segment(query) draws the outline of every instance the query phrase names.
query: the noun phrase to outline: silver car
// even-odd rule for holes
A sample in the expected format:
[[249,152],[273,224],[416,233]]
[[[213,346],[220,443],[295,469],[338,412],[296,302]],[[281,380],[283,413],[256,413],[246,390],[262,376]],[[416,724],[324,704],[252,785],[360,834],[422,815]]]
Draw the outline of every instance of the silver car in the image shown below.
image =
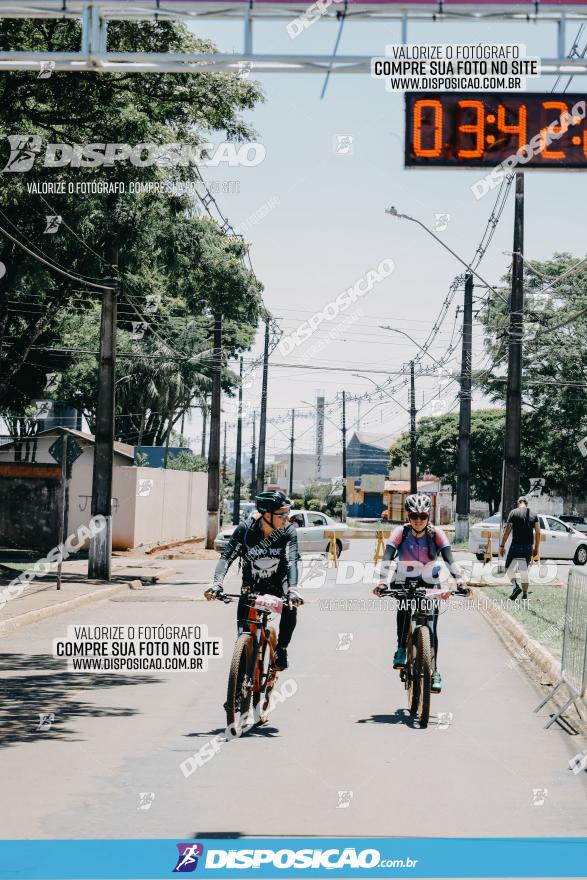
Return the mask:
[[[289,522],[297,528],[299,553],[328,553],[329,539],[324,536],[324,532],[331,530],[341,532],[341,537],[336,539],[337,547],[337,555],[349,548],[350,541],[342,536],[347,527],[345,524],[337,521],[325,513],[305,510],[293,509],[289,515]],[[214,549],[222,553],[226,547],[229,539],[236,527],[231,526],[218,533],[214,543]]]
[[[539,514],[541,538],[540,549],[540,559],[552,559],[571,560],[577,565],[583,565],[587,563],[587,535],[581,533],[557,517]],[[469,548],[481,561],[484,557],[484,550],[487,544],[487,539],[482,537],[482,531],[491,531],[493,555],[497,555],[501,533],[501,514],[496,514],[471,527],[469,535]]]

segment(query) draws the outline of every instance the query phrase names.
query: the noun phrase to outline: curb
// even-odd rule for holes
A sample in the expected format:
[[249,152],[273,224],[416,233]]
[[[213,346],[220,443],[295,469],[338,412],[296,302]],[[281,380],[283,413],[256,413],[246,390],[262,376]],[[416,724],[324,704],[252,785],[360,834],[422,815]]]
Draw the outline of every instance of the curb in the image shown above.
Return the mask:
[[528,659],[532,662],[555,683],[559,681],[561,676],[561,666],[544,646],[534,639],[530,637],[526,630],[501,608],[490,606],[484,607],[481,603],[481,593],[478,588],[473,588],[473,595],[479,602],[478,608],[481,614],[493,627],[504,642],[501,631],[505,630],[508,634],[524,653],[524,659]]
[[15,617],[0,622],[0,636],[7,635],[24,626],[35,623],[50,617],[56,616],[62,613],[106,598],[128,587],[128,583],[107,586],[103,589],[90,592],[64,601],[60,603],[29,611]]

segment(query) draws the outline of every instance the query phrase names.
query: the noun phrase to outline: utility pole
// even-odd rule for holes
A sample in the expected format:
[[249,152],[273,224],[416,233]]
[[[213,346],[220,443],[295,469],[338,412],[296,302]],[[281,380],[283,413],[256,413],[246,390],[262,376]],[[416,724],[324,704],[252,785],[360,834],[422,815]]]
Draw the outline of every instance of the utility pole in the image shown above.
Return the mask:
[[[112,483],[114,428],[116,347],[117,299],[119,285],[118,278],[113,278],[111,288],[104,290],[102,296],[97,402],[92,487],[92,498],[91,509],[92,517],[100,515],[106,519],[106,527],[91,537],[89,547],[88,578],[110,581],[111,571],[112,529]],[[118,264],[118,247],[113,244],[110,249],[109,261],[116,271]]]
[[224,427],[224,436],[223,449],[222,472],[222,483],[225,487],[227,476],[227,424],[225,420]]
[[242,445],[242,389],[243,367],[243,359],[241,356],[240,361],[238,403],[237,438],[234,488],[233,514],[232,521],[234,525],[238,525],[240,521],[240,504],[241,482],[241,467]]
[[324,444],[324,428],[325,406],[325,401],[324,394],[319,392],[317,396],[316,409],[316,456],[315,475],[317,480],[320,480],[322,476],[322,464]]
[[210,420],[210,436],[208,466],[208,482],[207,505],[208,515],[206,549],[212,549],[218,532],[219,524],[219,487],[220,442],[221,388],[222,348],[222,320],[221,315],[217,313],[214,320],[213,353],[213,369]]
[[293,490],[293,483],[294,461],[294,427],[295,411],[292,407],[291,416],[291,423],[290,446],[290,461],[289,484],[289,493],[291,497]]
[[346,439],[346,393],[343,389],[342,394],[342,479],[343,483],[342,490],[342,521],[346,523],[346,492],[347,470]]
[[269,342],[269,319],[267,317],[265,325],[265,332],[262,383],[260,421],[258,452],[256,480],[256,492],[257,494],[263,491],[265,482],[265,458],[266,436],[267,396],[268,372]]
[[516,179],[513,252],[510,310],[508,366],[503,472],[501,507],[502,524],[515,506],[519,493],[520,471],[522,397],[521,390],[523,320],[523,258],[524,224],[524,173],[516,172]]
[[417,493],[417,442],[416,419],[415,381],[414,361],[410,362],[411,387],[410,400],[410,447],[411,451],[410,460],[410,493]]
[[252,442],[251,456],[250,460],[251,468],[251,487],[250,492],[252,501],[257,493],[256,485],[256,465],[255,467],[256,459],[255,437],[256,429],[256,413],[253,412]]
[[206,459],[206,438],[207,416],[207,400],[204,398],[204,402],[201,406],[202,414],[202,429],[201,452],[201,457]]
[[458,460],[457,465],[456,516],[455,527],[455,540],[460,541],[468,541],[469,535],[470,489],[470,449],[471,427],[471,381],[472,359],[472,323],[473,301],[473,274],[467,273],[465,280],[463,324],[462,357],[460,391]]

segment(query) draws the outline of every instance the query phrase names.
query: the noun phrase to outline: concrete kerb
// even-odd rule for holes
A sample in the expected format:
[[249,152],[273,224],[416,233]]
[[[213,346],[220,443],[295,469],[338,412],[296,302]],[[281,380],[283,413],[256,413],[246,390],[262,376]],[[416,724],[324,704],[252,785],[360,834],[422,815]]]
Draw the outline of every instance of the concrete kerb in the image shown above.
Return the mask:
[[108,598],[114,594],[123,590],[128,587],[128,583],[121,583],[113,585],[109,582],[103,581],[104,587],[58,603],[29,611],[0,622],[0,636],[7,635],[24,626],[32,624],[77,608],[89,604]]
[[561,668],[559,664],[546,648],[528,634],[526,630],[505,611],[498,607],[491,605],[482,605],[483,591],[473,586],[472,593],[475,599],[479,600],[479,609],[481,613],[491,624],[501,637],[504,630],[523,652],[527,658],[555,683],[560,679]]
[[[53,604],[21,613],[0,622],[0,636],[7,635],[20,628],[83,606],[106,599],[126,589],[148,589],[149,585],[144,584],[139,578],[127,579],[121,580],[115,577],[112,581],[86,580],[82,583],[95,585],[101,588]],[[175,570],[171,568],[156,570],[154,577],[155,582],[175,575]]]

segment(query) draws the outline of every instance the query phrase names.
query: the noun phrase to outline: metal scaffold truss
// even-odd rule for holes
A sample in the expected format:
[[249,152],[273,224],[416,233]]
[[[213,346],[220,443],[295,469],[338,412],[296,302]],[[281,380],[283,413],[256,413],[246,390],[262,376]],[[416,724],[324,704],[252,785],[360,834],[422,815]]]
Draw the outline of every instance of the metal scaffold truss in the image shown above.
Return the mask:
[[[318,0],[317,4],[299,0],[137,0],[0,0],[0,18],[57,19],[74,19],[80,22],[80,47],[78,52],[23,52],[6,49],[0,53],[0,70],[36,70],[49,64],[53,70],[76,72],[86,71],[140,73],[156,72],[217,71],[264,73],[357,73],[370,71],[372,58],[383,55],[383,43],[393,41],[393,34],[388,28],[384,40],[370,55],[305,55],[294,52],[288,53],[263,54],[253,52],[253,30],[255,21],[281,21],[284,25],[308,12],[309,6],[318,7],[320,21],[372,21],[399,24],[397,41],[407,45],[409,24],[427,22],[447,23],[451,21],[478,23],[486,22],[547,23],[555,26],[555,45],[553,57],[542,58],[542,72],[547,75],[587,74],[587,61],[575,50],[568,54],[566,25],[587,24],[587,2],[541,2],[537,0],[515,0],[511,2],[470,3],[465,0],[441,0],[437,2],[404,2],[400,0]],[[187,24],[213,20],[241,21],[243,26],[243,47],[241,53],[141,53],[108,51],[108,24],[120,20],[162,21],[179,20]],[[444,27],[438,42],[450,42]]]

